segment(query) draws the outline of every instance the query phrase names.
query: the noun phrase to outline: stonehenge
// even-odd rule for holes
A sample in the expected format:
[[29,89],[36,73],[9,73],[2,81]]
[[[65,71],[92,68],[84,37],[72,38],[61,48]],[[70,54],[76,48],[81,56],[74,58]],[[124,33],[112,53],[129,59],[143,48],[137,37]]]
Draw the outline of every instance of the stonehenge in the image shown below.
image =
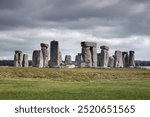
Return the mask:
[[49,46],[49,44],[43,43],[40,44],[41,48],[41,50],[34,50],[32,56],[32,61],[29,60],[28,61],[28,56],[27,54],[23,54],[22,51],[18,50],[15,51],[13,63],[14,63],[14,66],[19,67],[28,67],[29,65],[29,61],[30,61],[30,66],[35,67],[43,68],[45,67],[58,68],[62,67],[65,68],[84,67],[103,68],[116,68],[131,67],[135,67],[135,52],[133,51],[128,51],[130,52],[116,50],[114,55],[110,56],[109,53],[109,47],[105,45],[100,46],[100,53],[97,53],[97,43],[91,42],[84,42],[86,41],[81,42],[81,53],[78,53],[75,57],[75,61],[72,61],[71,55],[67,55],[66,54],[64,62],[62,59],[62,54],[60,50],[59,49],[59,42],[54,40],[50,42],[50,51],[48,50]]
[[114,61],[115,61],[114,57],[110,56],[109,57],[108,67],[113,68],[114,66]]
[[71,55],[66,55],[65,58],[65,65],[71,65],[72,64]]
[[96,48],[97,44],[93,42],[81,42],[82,50],[82,56],[85,67],[97,67],[97,49]]
[[[111,67],[109,68],[118,67],[122,68],[125,67],[135,67],[134,52],[135,51],[131,51],[129,52],[131,54],[127,54],[129,53],[128,52],[123,52],[117,50],[113,56],[109,56],[108,50],[109,52],[109,47],[108,47],[104,45],[102,46],[100,46],[101,52],[102,53],[98,53],[97,56],[97,66],[103,68]],[[130,58],[130,63],[129,64],[129,60]],[[128,56],[130,55],[130,57]]]
[[97,66],[100,67],[101,65],[101,53],[98,53],[97,56]]
[[60,51],[59,52],[59,63],[61,66],[62,62],[62,55]]
[[48,67],[49,57],[49,53],[48,49],[49,45],[44,43],[41,43],[41,49],[43,56],[43,67]]
[[28,59],[28,55],[27,54],[23,54],[22,51],[18,50],[15,51],[14,60],[14,66],[17,67],[28,67],[29,65]]
[[92,61],[91,54],[90,47],[88,47],[84,48],[86,47],[82,48],[82,54],[84,55],[82,55],[84,63],[85,63],[85,66],[90,67],[92,67]]
[[122,52],[120,51],[115,51],[115,55],[114,56],[115,60],[114,63],[114,67],[118,67],[122,68],[123,66]]
[[92,47],[92,52],[91,50],[92,54],[92,67],[95,67],[96,69],[97,65],[97,51],[96,47]]
[[128,52],[122,52],[123,65],[123,67],[128,67],[129,65],[129,59]]
[[23,58],[22,65],[24,67],[28,67],[29,65],[28,59],[28,55],[27,54],[23,54]]
[[50,67],[60,67],[60,57],[59,46],[59,42],[54,40],[52,42],[51,40],[50,47]]
[[135,67],[135,54],[134,56],[135,52],[133,51],[129,51],[129,67]]
[[35,50],[33,51],[32,60],[32,67],[37,67],[42,68],[43,66],[43,54],[41,50]]
[[14,60],[14,66],[17,67],[22,67],[23,56],[22,51],[17,50],[15,51]]
[[75,58],[75,64],[77,67],[81,67],[82,61],[82,54],[80,53],[78,53]]
[[109,52],[109,47],[105,46],[101,46],[100,49],[101,47],[101,51],[100,62],[100,66],[106,68],[104,67],[108,67],[109,57],[109,55],[108,50]]

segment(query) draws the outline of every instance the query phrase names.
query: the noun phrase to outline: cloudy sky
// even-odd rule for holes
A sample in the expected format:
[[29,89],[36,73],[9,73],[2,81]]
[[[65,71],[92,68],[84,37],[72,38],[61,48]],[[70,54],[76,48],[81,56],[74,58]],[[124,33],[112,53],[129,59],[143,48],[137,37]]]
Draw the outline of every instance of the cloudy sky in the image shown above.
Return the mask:
[[114,54],[115,50],[127,51],[132,50],[136,51],[136,59],[145,60],[150,60],[150,15],[149,11],[150,5],[150,0],[0,0],[0,59],[13,59],[14,50],[21,50],[25,53],[29,54],[31,60],[33,50],[37,50],[40,49],[40,42],[49,43],[53,40],[58,40],[60,45],[60,49],[63,55],[70,54],[74,57],[77,53],[81,52],[80,41],[88,41],[97,42],[97,48],[98,54],[100,51],[100,45],[106,45],[110,47],[110,54]]

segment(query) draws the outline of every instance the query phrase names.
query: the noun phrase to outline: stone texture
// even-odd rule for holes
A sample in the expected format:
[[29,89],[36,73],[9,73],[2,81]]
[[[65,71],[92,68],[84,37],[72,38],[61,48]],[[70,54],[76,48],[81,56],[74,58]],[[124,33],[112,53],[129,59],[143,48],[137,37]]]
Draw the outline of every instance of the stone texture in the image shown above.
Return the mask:
[[22,67],[22,63],[23,57],[22,51],[17,50],[15,51],[14,60],[14,66],[17,67]]
[[27,54],[23,54],[23,58],[22,65],[24,67],[28,67],[29,65],[28,59],[28,55]]
[[129,59],[128,52],[122,52],[123,63],[123,67],[128,67],[129,65]]
[[60,67],[60,61],[59,48],[59,42],[54,40],[55,41],[51,41],[50,46],[50,67]]
[[109,51],[109,47],[104,45],[99,47],[101,48],[99,49],[103,49]]
[[135,67],[135,54],[134,56],[135,52],[133,51],[129,51],[129,67]]
[[95,46],[93,47],[91,47],[91,51],[92,63],[92,67],[96,67],[95,68],[97,67],[97,50]]
[[41,47],[49,48],[49,44],[43,43],[41,43]]
[[85,63],[85,67],[92,67],[92,55],[91,54],[90,47],[83,47],[82,50],[82,55],[84,63]]
[[80,53],[79,52],[77,56],[76,54],[75,60],[75,64],[77,67],[81,67],[82,59],[82,54]]
[[60,66],[62,63],[62,55],[60,51],[59,52],[59,60]]
[[49,45],[44,43],[41,43],[41,49],[43,56],[43,67],[48,67],[49,56],[49,52],[48,49]]
[[115,51],[114,59],[115,57],[114,67],[123,67],[123,65],[122,52],[120,51]]
[[92,42],[81,42],[81,46],[84,47],[96,47],[98,45],[96,43]]
[[97,66],[100,67],[101,59],[101,53],[98,53],[97,56]]
[[33,67],[37,67],[42,68],[43,66],[43,55],[41,50],[35,50],[33,51],[32,60],[32,65]]
[[81,42],[82,50],[82,55],[83,61],[82,66],[87,67],[97,67],[97,53],[96,46],[97,44],[93,42]]
[[72,64],[71,55],[66,55],[65,58],[65,65],[71,65]]
[[114,66],[114,61],[115,61],[114,57],[110,56],[109,58],[108,67],[109,67],[113,68]]
[[100,65],[102,67],[106,67],[104,68],[108,67],[109,57],[109,51],[108,53],[109,47],[105,46],[104,46],[99,47],[101,48],[101,58],[100,62],[101,60]]

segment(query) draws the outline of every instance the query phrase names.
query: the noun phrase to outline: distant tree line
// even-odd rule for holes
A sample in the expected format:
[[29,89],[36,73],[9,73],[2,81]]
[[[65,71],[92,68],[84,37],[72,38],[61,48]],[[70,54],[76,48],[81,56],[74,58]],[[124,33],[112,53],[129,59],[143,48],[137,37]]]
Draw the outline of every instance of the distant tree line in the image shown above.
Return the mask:
[[[14,66],[14,60],[0,60],[0,66]],[[32,64],[32,61],[30,59],[29,61],[29,66],[33,65]]]
[[136,66],[150,66],[150,61],[146,61],[136,60],[135,62]]
[[[12,60],[0,60],[0,66],[14,66],[14,61]],[[150,66],[150,61],[146,61],[136,60],[135,62],[136,66]],[[32,66],[32,62],[33,61],[29,60],[29,66]]]

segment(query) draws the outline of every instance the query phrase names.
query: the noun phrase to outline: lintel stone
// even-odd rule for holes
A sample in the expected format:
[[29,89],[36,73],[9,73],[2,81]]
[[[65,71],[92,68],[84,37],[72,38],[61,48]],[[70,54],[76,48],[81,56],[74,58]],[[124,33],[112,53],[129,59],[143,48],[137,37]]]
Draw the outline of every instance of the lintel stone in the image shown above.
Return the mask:
[[84,47],[96,47],[98,45],[96,43],[92,42],[87,42],[83,41],[85,42],[81,42],[81,46]]
[[41,43],[41,47],[45,47],[48,48],[49,46],[49,44]]
[[104,45],[99,47],[101,48],[99,49],[106,49],[108,52],[109,48],[109,47]]

